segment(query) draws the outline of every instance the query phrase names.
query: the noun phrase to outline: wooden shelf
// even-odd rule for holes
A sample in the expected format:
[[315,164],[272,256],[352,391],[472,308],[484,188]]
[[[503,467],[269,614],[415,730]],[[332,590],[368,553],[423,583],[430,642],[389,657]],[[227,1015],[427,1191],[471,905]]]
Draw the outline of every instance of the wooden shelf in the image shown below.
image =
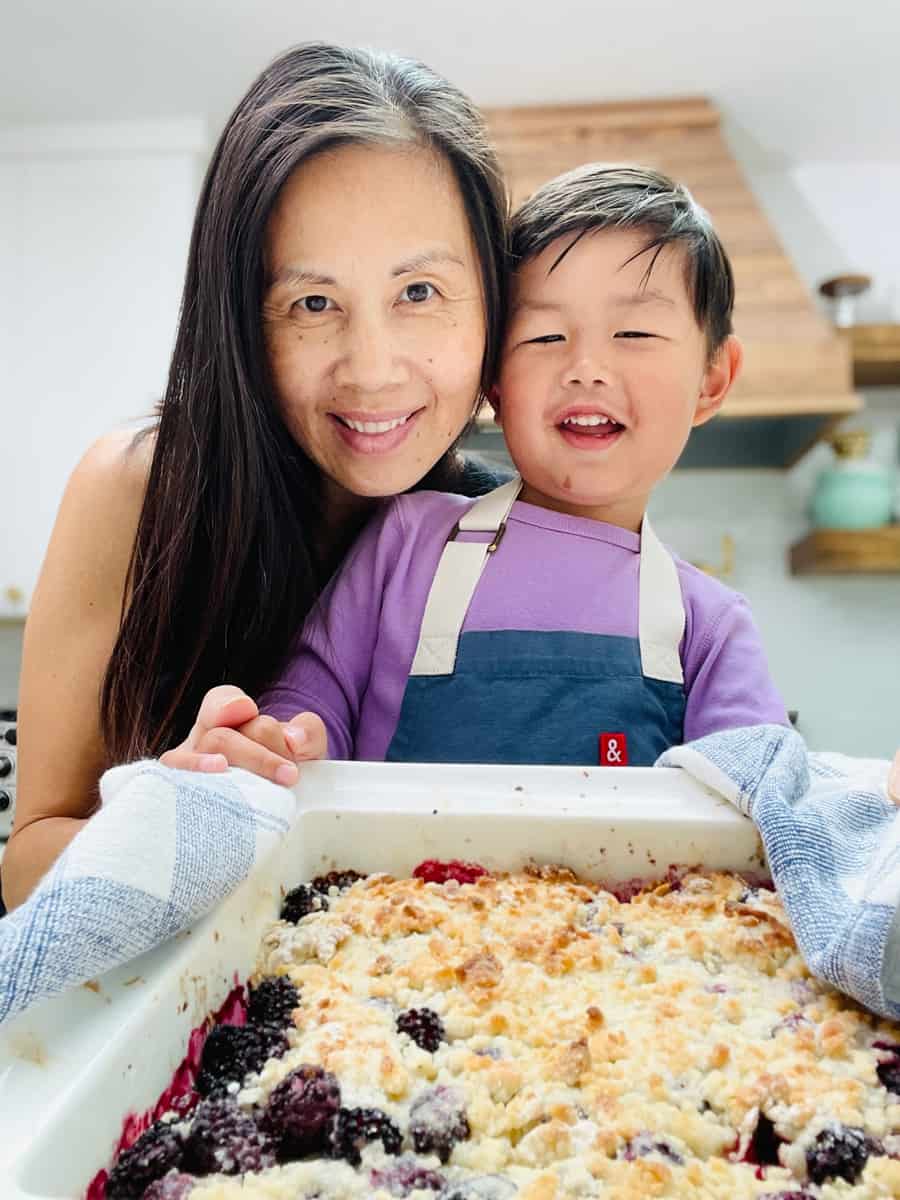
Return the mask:
[[889,386],[900,386],[900,323],[890,324],[863,324],[849,327],[841,331],[851,346],[854,385],[858,387]]
[[790,548],[790,572],[795,575],[817,574],[900,573],[900,524],[893,524],[879,529],[854,531],[825,529],[815,530]]

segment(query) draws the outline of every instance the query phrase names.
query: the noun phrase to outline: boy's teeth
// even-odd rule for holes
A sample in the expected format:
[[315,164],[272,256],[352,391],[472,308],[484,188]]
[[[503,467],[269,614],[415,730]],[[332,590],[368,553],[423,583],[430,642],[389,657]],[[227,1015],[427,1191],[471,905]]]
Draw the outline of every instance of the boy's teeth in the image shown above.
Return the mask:
[[363,422],[355,421],[345,417],[340,418],[345,425],[355,431],[368,434],[378,434],[387,432],[402,425],[410,418],[406,416],[382,421],[369,421]]
[[597,414],[592,415],[583,415],[568,417],[564,419],[563,424],[572,424],[580,426],[595,426],[610,423],[610,418]]

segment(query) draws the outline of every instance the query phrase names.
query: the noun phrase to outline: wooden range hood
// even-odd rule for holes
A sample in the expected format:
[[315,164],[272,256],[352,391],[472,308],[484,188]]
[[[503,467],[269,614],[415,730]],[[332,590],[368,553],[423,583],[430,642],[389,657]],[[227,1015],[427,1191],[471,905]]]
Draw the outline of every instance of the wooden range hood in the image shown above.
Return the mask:
[[789,260],[722,137],[718,110],[703,97],[676,100],[487,110],[487,120],[516,206],[549,177],[588,161],[631,162],[660,169],[686,185],[709,212],[731,257],[736,279],[735,329],[745,346],[745,370],[718,419],[694,433],[681,465],[784,465],[794,459],[839,418],[862,407],[860,399],[853,391],[851,358],[847,344],[822,315]]

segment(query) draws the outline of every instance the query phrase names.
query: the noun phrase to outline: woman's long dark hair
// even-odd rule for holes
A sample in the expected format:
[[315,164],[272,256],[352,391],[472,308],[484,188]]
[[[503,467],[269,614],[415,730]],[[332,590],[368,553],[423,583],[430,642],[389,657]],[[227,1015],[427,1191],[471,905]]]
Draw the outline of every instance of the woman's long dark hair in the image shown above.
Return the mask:
[[345,547],[318,548],[314,536],[321,522],[321,472],[288,433],[278,412],[267,365],[261,316],[264,287],[264,241],[267,223],[280,189],[298,165],[317,152],[339,144],[417,142],[440,153],[455,170],[480,262],[487,331],[481,386],[491,384],[501,334],[504,297],[506,197],[502,176],[478,111],[462,93],[422,64],[385,54],[311,42],[281,55],[256,81],[231,117],[216,148],[201,192],[191,240],[178,331],[131,562],[120,629],[103,682],[100,720],[110,763],[159,752],[186,737],[207,688],[228,681],[255,695],[276,676],[295,634]]

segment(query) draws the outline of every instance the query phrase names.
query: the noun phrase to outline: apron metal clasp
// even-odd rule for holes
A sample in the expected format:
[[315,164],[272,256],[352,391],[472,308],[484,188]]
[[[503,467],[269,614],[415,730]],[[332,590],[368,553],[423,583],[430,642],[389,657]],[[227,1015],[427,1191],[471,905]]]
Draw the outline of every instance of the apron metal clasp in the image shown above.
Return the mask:
[[506,530],[506,523],[505,521],[500,524],[492,541],[487,547],[487,553],[489,554],[493,553],[497,550]]

